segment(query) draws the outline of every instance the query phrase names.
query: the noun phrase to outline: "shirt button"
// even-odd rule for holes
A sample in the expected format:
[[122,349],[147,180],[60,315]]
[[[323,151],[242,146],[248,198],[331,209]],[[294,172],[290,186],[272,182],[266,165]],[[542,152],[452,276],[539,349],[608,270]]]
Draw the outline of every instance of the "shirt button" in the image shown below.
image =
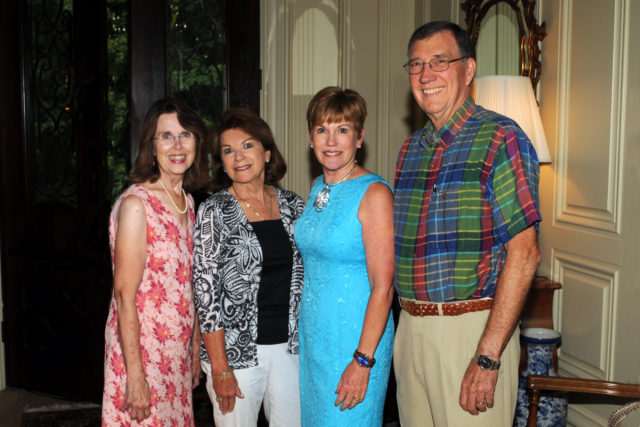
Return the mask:
[[442,197],[442,199],[446,199],[446,192],[443,192]]

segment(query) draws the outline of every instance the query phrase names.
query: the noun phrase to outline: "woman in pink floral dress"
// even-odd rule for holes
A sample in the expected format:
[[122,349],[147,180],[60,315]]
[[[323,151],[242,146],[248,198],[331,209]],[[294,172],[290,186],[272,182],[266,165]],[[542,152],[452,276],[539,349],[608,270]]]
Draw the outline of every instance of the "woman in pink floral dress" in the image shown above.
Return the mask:
[[193,426],[192,389],[198,384],[200,373],[198,353],[200,338],[192,295],[192,266],[194,214],[193,198],[182,189],[199,189],[208,179],[206,157],[203,153],[205,126],[199,116],[184,102],[174,99],[163,99],[154,103],[144,120],[138,158],[129,179],[132,184],[117,200],[112,211],[109,227],[114,276],[113,295],[106,327],[102,425],[107,426]]

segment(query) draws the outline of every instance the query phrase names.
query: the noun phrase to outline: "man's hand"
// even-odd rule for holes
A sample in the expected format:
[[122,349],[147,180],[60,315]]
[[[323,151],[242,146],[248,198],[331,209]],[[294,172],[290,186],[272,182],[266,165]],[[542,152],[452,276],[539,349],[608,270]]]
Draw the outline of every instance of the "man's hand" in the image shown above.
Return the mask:
[[[507,256],[498,281],[492,309],[476,351],[477,353],[491,356],[494,360],[498,360],[512,334],[517,323],[540,258],[540,254],[537,247],[537,235],[534,225],[518,233],[505,245]],[[462,381],[459,402],[460,406],[466,411],[474,415],[494,406],[494,394],[498,376],[498,370],[482,370],[475,361],[471,360]]]
[[463,378],[460,392],[459,403],[462,408],[473,415],[477,415],[481,412],[485,412],[488,408],[492,408],[494,404],[494,393],[498,376],[498,370],[482,370],[474,360],[471,360]]

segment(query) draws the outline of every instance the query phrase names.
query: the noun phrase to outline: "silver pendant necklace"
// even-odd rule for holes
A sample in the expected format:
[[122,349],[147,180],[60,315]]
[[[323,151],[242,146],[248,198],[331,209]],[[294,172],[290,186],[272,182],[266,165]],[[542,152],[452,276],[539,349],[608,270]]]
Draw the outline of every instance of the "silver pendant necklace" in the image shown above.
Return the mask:
[[345,176],[335,183],[328,183],[324,182],[325,186],[318,194],[313,204],[315,211],[319,213],[323,211],[329,204],[330,200],[330,193],[332,188],[336,185],[346,181],[350,176],[355,169],[357,162],[355,162],[353,167]]

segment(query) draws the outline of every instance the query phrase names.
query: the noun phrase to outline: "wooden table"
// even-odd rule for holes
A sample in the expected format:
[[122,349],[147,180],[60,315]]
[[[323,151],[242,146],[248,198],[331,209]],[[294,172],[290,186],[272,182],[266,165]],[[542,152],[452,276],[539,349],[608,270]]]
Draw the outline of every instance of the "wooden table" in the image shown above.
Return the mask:
[[[520,331],[529,328],[541,328],[554,329],[552,312],[553,306],[553,296],[555,291],[562,288],[561,284],[543,276],[535,276],[521,314]],[[522,371],[526,364],[526,347],[521,343],[520,371]],[[556,372],[558,368],[557,363],[557,348],[553,355],[553,361]]]

